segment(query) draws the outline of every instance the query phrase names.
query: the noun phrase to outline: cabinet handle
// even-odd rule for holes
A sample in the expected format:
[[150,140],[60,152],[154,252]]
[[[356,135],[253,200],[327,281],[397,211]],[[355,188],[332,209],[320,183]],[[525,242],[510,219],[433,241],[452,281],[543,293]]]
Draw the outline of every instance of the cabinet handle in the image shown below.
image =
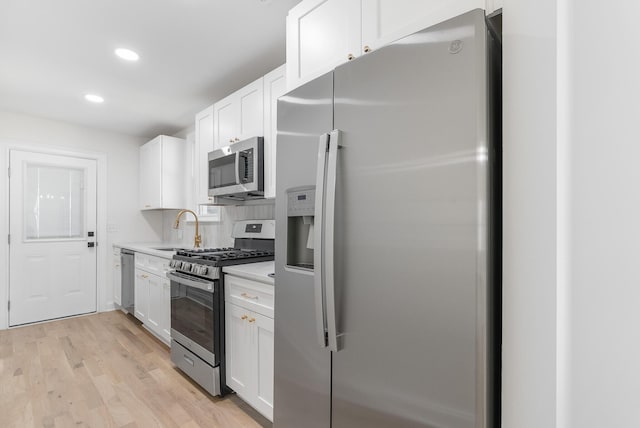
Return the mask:
[[235,142],[234,141],[232,137],[229,141],[231,143]]
[[239,142],[240,141],[239,138],[236,137],[234,141],[235,142]]
[[116,264],[115,266],[116,268],[121,266],[119,265],[121,264]]
[[147,204],[146,203],[145,208],[151,207],[151,205]]
[[242,294],[241,292],[241,296],[245,298],[258,300],[259,297],[257,296],[253,296],[243,292]]
[[348,59],[349,61],[354,59],[355,58],[353,54],[349,53],[351,54],[348,54]]
[[249,321],[249,323],[253,323],[257,320],[255,318],[251,318],[247,321]]
[[242,321],[243,320],[245,320],[249,317],[246,315],[245,315],[241,316]]
[[371,50],[369,46],[366,45],[363,47],[363,51],[366,53],[370,52]]

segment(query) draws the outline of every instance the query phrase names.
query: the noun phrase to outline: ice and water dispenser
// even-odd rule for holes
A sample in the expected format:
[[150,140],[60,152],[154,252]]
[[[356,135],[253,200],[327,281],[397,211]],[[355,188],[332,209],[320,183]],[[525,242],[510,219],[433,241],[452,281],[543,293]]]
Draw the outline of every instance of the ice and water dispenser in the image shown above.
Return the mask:
[[314,264],[314,220],[315,198],[315,186],[308,186],[306,187],[299,187],[287,190],[288,201],[287,212],[288,221],[287,244],[287,266],[295,268],[299,268],[313,270]]

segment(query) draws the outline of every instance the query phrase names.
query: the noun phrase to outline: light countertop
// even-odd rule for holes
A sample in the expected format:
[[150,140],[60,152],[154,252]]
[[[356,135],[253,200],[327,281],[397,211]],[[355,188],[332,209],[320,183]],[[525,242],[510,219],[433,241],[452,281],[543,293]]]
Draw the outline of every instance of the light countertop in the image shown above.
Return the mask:
[[[150,255],[167,259],[171,259],[175,253],[174,248],[181,248],[185,245],[174,244],[168,243],[157,242],[153,243],[117,243],[112,246],[126,249]],[[170,249],[168,250],[161,250],[163,249]]]
[[274,278],[268,276],[268,274],[275,272],[275,268],[274,261],[268,261],[266,262],[250,263],[238,265],[223,267],[223,273],[229,274],[264,283],[274,285]]

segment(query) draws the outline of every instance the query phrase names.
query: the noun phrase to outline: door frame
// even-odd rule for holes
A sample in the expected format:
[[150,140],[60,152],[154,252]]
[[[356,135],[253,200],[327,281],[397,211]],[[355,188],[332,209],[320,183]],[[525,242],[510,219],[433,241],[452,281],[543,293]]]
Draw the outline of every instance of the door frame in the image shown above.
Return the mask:
[[9,328],[9,313],[8,309],[9,291],[9,244],[6,238],[9,233],[9,181],[8,172],[11,150],[17,150],[51,155],[68,156],[86,159],[95,160],[97,164],[97,189],[97,205],[96,210],[97,222],[96,273],[96,304],[97,312],[102,312],[108,310],[107,282],[108,262],[107,255],[111,254],[107,245],[107,155],[101,152],[85,151],[57,146],[49,146],[13,140],[0,140],[0,163],[3,167],[0,174],[0,200],[5,204],[0,213],[0,270],[5,273],[0,277],[0,331]]

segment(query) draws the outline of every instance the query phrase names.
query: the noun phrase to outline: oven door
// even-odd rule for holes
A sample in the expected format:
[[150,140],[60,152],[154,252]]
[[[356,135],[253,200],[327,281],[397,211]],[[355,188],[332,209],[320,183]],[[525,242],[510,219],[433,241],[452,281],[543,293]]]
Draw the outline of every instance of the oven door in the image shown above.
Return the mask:
[[171,338],[214,367],[219,364],[219,357],[216,353],[216,340],[219,334],[219,326],[216,321],[219,316],[217,303],[219,291],[218,281],[205,279],[173,271],[166,274],[171,285]]

